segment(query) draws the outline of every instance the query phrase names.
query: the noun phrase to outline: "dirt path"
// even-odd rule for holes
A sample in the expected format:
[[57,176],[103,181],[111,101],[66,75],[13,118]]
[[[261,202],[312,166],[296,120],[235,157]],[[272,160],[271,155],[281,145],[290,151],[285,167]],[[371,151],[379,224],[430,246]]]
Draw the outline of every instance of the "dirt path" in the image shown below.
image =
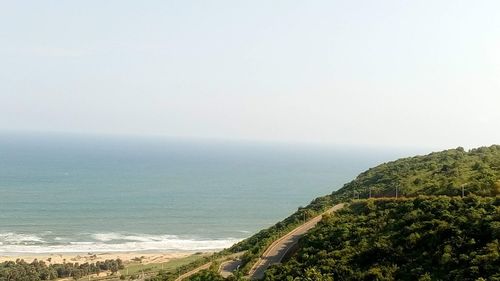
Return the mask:
[[261,256],[250,270],[249,275],[250,279],[262,279],[264,276],[264,271],[272,265],[280,262],[288,251],[298,242],[299,238],[303,236],[307,232],[315,226],[321,220],[323,215],[332,213],[344,207],[344,204],[337,204],[322,214],[315,217],[290,232],[274,242],[270,246]]
[[[237,265],[235,269],[231,270],[233,268],[228,264],[235,262],[239,262],[239,257],[245,252],[239,252],[231,255],[220,258],[216,261],[220,261],[224,259],[230,259],[232,260],[222,262],[220,266],[219,267],[219,273],[224,274],[222,275],[227,274],[227,276],[231,275],[232,273],[237,267]],[[202,270],[208,269],[212,264],[212,262],[209,262],[179,276],[175,281],[181,281],[197,273]],[[232,271],[227,271],[230,270]]]
[[179,281],[183,280],[188,277],[194,275],[196,273],[197,273],[202,270],[207,269],[211,266],[212,262],[210,262],[194,269],[179,276],[175,281]]

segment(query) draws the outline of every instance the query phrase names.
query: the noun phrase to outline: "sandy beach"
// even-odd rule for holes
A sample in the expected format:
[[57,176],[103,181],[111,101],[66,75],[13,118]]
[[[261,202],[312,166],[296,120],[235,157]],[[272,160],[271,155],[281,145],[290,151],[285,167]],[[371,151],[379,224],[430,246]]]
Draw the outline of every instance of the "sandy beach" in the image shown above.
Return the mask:
[[71,254],[67,253],[59,254],[31,254],[11,256],[4,256],[0,255],[0,262],[11,261],[15,261],[18,259],[22,259],[27,262],[31,262],[36,259],[45,261],[48,264],[60,264],[65,262],[70,263],[86,263],[84,262],[94,263],[98,261],[103,261],[109,259],[120,259],[124,262],[140,261],[144,264],[155,263],[164,263],[176,258],[182,258],[194,254],[194,252],[164,253],[154,253],[132,252],[116,252],[114,253],[77,253]]

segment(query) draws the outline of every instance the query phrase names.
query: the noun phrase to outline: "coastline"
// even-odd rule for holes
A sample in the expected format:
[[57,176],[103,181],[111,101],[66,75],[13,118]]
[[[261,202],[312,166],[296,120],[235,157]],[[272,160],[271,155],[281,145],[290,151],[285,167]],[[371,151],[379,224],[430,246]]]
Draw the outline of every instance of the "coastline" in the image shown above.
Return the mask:
[[200,252],[192,252],[188,251],[178,252],[142,252],[124,252],[82,253],[39,253],[41,254],[33,253],[14,253],[8,255],[0,254],[0,263],[8,261],[14,261],[21,259],[28,263],[30,263],[35,260],[43,261],[48,264],[79,263],[94,263],[100,261],[100,262],[111,259],[121,259],[124,263],[137,262],[144,264],[159,263],[163,263],[171,261],[173,259],[184,258]]

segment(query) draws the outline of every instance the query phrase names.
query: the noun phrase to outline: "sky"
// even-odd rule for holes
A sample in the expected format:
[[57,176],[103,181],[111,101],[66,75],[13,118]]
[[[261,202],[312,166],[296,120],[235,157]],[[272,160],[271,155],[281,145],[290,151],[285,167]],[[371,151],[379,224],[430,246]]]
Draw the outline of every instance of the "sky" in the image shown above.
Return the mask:
[[80,1],[0,1],[0,131],[61,132],[91,134],[185,137],[237,140],[320,143],[324,144],[446,148],[459,146],[476,147],[500,142],[500,1],[419,0],[369,1],[320,1],[269,0],[161,1],[92,0]]

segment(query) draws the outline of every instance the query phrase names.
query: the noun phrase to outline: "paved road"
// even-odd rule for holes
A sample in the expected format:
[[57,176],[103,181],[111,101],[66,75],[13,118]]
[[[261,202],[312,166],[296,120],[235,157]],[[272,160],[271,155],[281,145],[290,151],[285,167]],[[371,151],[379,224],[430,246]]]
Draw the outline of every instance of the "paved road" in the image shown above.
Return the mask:
[[303,236],[307,232],[315,226],[321,220],[323,215],[332,213],[342,208],[343,208],[344,204],[338,204],[328,210],[322,214],[313,218],[302,225],[296,228],[284,236],[272,243],[268,249],[261,256],[250,270],[249,275],[250,279],[263,279],[265,270],[273,264],[279,263],[283,258],[288,251],[298,242],[299,238]]
[[235,271],[241,266],[242,262],[240,259],[234,259],[236,260],[231,260],[221,263],[219,270],[219,274],[223,277],[226,278],[234,274],[232,273]]
[[230,259],[226,261],[223,261],[220,265],[218,270],[219,274],[225,278],[233,274],[234,271],[238,269],[241,265],[242,261],[241,263],[240,257],[246,252],[239,252],[226,257]]

